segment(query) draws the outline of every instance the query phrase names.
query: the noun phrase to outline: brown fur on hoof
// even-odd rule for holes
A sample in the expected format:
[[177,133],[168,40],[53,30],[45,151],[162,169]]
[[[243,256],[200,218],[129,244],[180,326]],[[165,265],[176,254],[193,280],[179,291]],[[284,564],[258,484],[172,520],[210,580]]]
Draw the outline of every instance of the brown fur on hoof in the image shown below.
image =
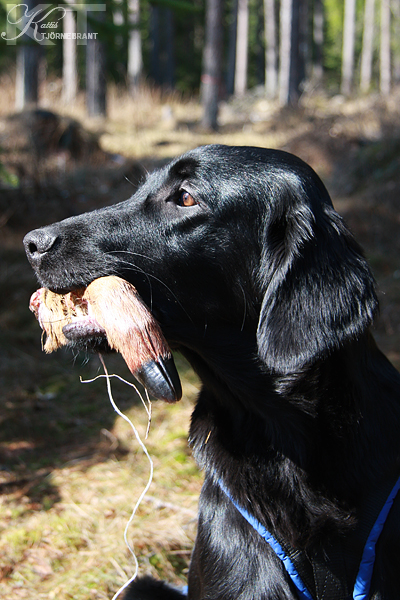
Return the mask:
[[111,348],[121,353],[131,372],[147,389],[154,397],[172,402],[180,399],[182,393],[179,377],[174,364],[171,352],[159,326],[131,284],[115,275],[96,279],[85,288],[64,294],[57,294],[45,288],[38,289],[31,297],[30,306],[46,335],[46,339],[43,347],[46,353],[50,353],[62,346],[72,345],[76,341],[89,341],[93,338],[104,338]]

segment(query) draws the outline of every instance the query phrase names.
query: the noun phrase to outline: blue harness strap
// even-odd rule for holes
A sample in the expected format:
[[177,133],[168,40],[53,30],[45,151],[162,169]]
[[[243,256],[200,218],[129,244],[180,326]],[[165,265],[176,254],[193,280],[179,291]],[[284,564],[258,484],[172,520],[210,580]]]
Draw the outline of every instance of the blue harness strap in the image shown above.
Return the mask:
[[275,538],[254,517],[236,503],[226,488],[220,480],[219,485],[225,494],[239,512],[245,519],[256,531],[261,537],[265,539],[283,563],[298,592],[300,600],[313,600],[312,596],[304,584],[297,570],[289,557]]
[[[392,489],[371,530],[363,550],[361,561],[354,587],[353,596],[353,600],[368,600],[375,559],[375,547],[395,498],[400,488],[400,477]],[[313,596],[304,584],[300,575],[296,567],[286,552],[278,541],[267,531],[265,527],[258,522],[257,519],[236,503],[222,481],[220,479],[219,486],[235,507],[243,517],[253,528],[270,546],[283,563],[288,574],[296,588],[300,600],[314,600]]]
[[356,580],[353,593],[353,600],[367,600],[369,593],[375,558],[375,547],[383,528],[395,498],[400,488],[400,477],[390,493],[370,533],[364,548],[360,566]]

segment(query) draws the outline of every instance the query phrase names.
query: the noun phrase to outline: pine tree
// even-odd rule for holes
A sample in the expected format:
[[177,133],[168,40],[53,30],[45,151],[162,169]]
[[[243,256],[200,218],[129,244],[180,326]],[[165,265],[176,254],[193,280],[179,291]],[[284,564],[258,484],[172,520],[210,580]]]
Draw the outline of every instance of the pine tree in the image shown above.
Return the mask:
[[288,105],[297,106],[300,96],[300,88],[305,72],[305,51],[304,47],[305,39],[304,31],[301,29],[305,22],[304,16],[306,8],[306,4],[307,0],[281,0],[280,25],[280,53],[279,88],[279,101],[282,106]]
[[315,55],[313,65],[313,77],[316,83],[321,83],[323,78],[323,56],[324,34],[324,7],[323,0],[314,0],[313,30],[313,38],[315,51]]
[[393,82],[397,85],[400,81],[400,0],[392,0],[391,7],[392,12],[393,16],[393,25],[392,48],[393,54],[392,58],[393,66]]
[[236,50],[237,26],[238,0],[233,0],[230,15],[230,20],[228,32],[227,66],[226,79],[226,91],[229,96],[234,94],[236,59]]
[[162,82],[166,87],[172,89],[175,83],[175,64],[174,43],[175,39],[174,32],[174,15],[172,9],[165,7],[162,12],[163,16],[164,32],[163,40],[164,44],[163,50],[161,54],[163,75]]
[[202,126],[207,129],[217,129],[218,125],[218,114],[219,92],[221,73],[222,49],[222,0],[207,0],[206,5],[206,17],[205,40],[203,55],[203,72],[201,82],[201,91],[203,110]]
[[237,27],[236,50],[236,60],[234,94],[237,96],[242,96],[245,94],[247,87],[248,50],[248,34],[249,12],[248,0],[238,0]]
[[[104,42],[100,40],[98,34],[97,36],[87,40],[86,53],[86,106],[89,117],[106,116],[106,52]],[[92,25],[88,22],[88,32],[95,33]],[[99,15],[98,20],[100,21],[102,17],[102,13],[98,13]]]
[[156,5],[150,5],[150,45],[151,49],[150,54],[150,76],[156,84],[160,84],[161,80],[160,67],[160,8]]
[[355,35],[355,28],[356,0],[345,0],[344,24],[343,31],[342,62],[342,73],[341,92],[346,96],[350,95],[352,88],[354,73],[354,57]]
[[142,59],[142,52],[141,35],[139,27],[140,15],[140,7],[139,0],[128,0],[128,21],[131,28],[129,32],[128,53],[128,85],[131,92],[135,92],[139,84],[141,78],[143,62]]
[[74,11],[67,8],[63,21],[64,33],[72,34],[71,35],[69,40],[66,36],[63,40],[63,101],[67,104],[74,102],[76,98],[78,83],[77,62],[76,43],[76,39],[73,39],[73,36],[76,32],[76,25]]
[[[16,97],[15,104],[17,110],[21,110],[30,106],[36,106],[38,102],[39,90],[39,64],[41,52],[41,47],[38,42],[30,40],[27,34],[22,35],[22,43],[18,46],[16,66]],[[22,7],[25,13],[30,13],[36,5],[36,0],[25,0],[25,4]],[[23,17],[24,24],[27,23],[27,18]],[[27,8],[25,12],[25,5]]]
[[264,22],[265,44],[265,85],[266,95],[271,98],[275,98],[277,91],[277,81],[278,77],[277,68],[277,49],[276,45],[277,41],[276,28],[275,5],[275,0],[264,0]]
[[380,90],[383,95],[387,95],[390,93],[391,79],[390,41],[391,38],[390,33],[390,4],[389,0],[381,0],[381,21],[380,44]]
[[369,91],[371,84],[372,72],[373,50],[374,26],[375,0],[366,0],[364,10],[363,38],[362,45],[361,61],[360,84],[360,88],[363,93],[365,93]]

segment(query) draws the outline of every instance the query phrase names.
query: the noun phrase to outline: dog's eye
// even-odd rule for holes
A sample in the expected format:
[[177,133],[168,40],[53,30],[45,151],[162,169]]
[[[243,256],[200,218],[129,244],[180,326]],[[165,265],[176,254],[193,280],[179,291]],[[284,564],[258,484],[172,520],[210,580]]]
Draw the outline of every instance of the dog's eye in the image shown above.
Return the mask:
[[184,190],[182,190],[179,195],[177,204],[180,206],[185,207],[190,207],[196,205],[197,203],[190,193]]

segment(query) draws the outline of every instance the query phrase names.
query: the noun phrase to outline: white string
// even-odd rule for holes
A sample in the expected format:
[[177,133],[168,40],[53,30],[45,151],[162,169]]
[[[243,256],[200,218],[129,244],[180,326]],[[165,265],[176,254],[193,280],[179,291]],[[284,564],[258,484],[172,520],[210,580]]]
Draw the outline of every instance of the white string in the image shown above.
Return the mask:
[[[116,374],[109,374],[106,370],[106,374],[100,374],[93,378],[88,380],[84,380],[80,377],[81,383],[91,383],[99,379],[104,378],[109,379],[113,377],[130,386],[134,389],[140,398],[148,416],[148,423],[146,432],[145,439],[147,439],[151,423],[152,415],[152,405],[148,393],[147,389],[144,389],[147,400],[147,405],[141,393],[135,384],[126,380],[120,376]],[[118,411],[115,407],[115,402],[109,398],[115,410]],[[101,355],[99,353],[99,356],[104,368],[105,368],[103,360]],[[126,416],[120,415],[122,416],[127,420]]]
[[137,578],[139,565],[137,558],[135,553],[127,538],[128,531],[139,506],[147,492],[152,482],[153,476],[153,462],[135,427],[129,418],[123,413],[120,410],[113,399],[110,381],[111,377],[116,377],[134,388],[139,395],[145,407],[149,420],[146,435],[146,440],[149,429],[151,418],[151,403],[146,390],[147,399],[149,404],[147,406],[135,385],[123,379],[117,375],[109,375],[102,356],[99,353],[99,357],[106,375],[100,375],[93,379],[89,380],[81,380],[82,383],[90,383],[101,377],[105,377],[107,381],[107,388],[108,394],[111,404],[118,415],[128,422],[133,431],[136,438],[148,460],[150,465],[150,471],[148,481],[144,489],[136,503],[129,519],[125,527],[124,534],[125,543],[131,554],[135,563],[135,568],[134,573],[130,579],[114,594],[112,600],[116,600],[121,593]]

